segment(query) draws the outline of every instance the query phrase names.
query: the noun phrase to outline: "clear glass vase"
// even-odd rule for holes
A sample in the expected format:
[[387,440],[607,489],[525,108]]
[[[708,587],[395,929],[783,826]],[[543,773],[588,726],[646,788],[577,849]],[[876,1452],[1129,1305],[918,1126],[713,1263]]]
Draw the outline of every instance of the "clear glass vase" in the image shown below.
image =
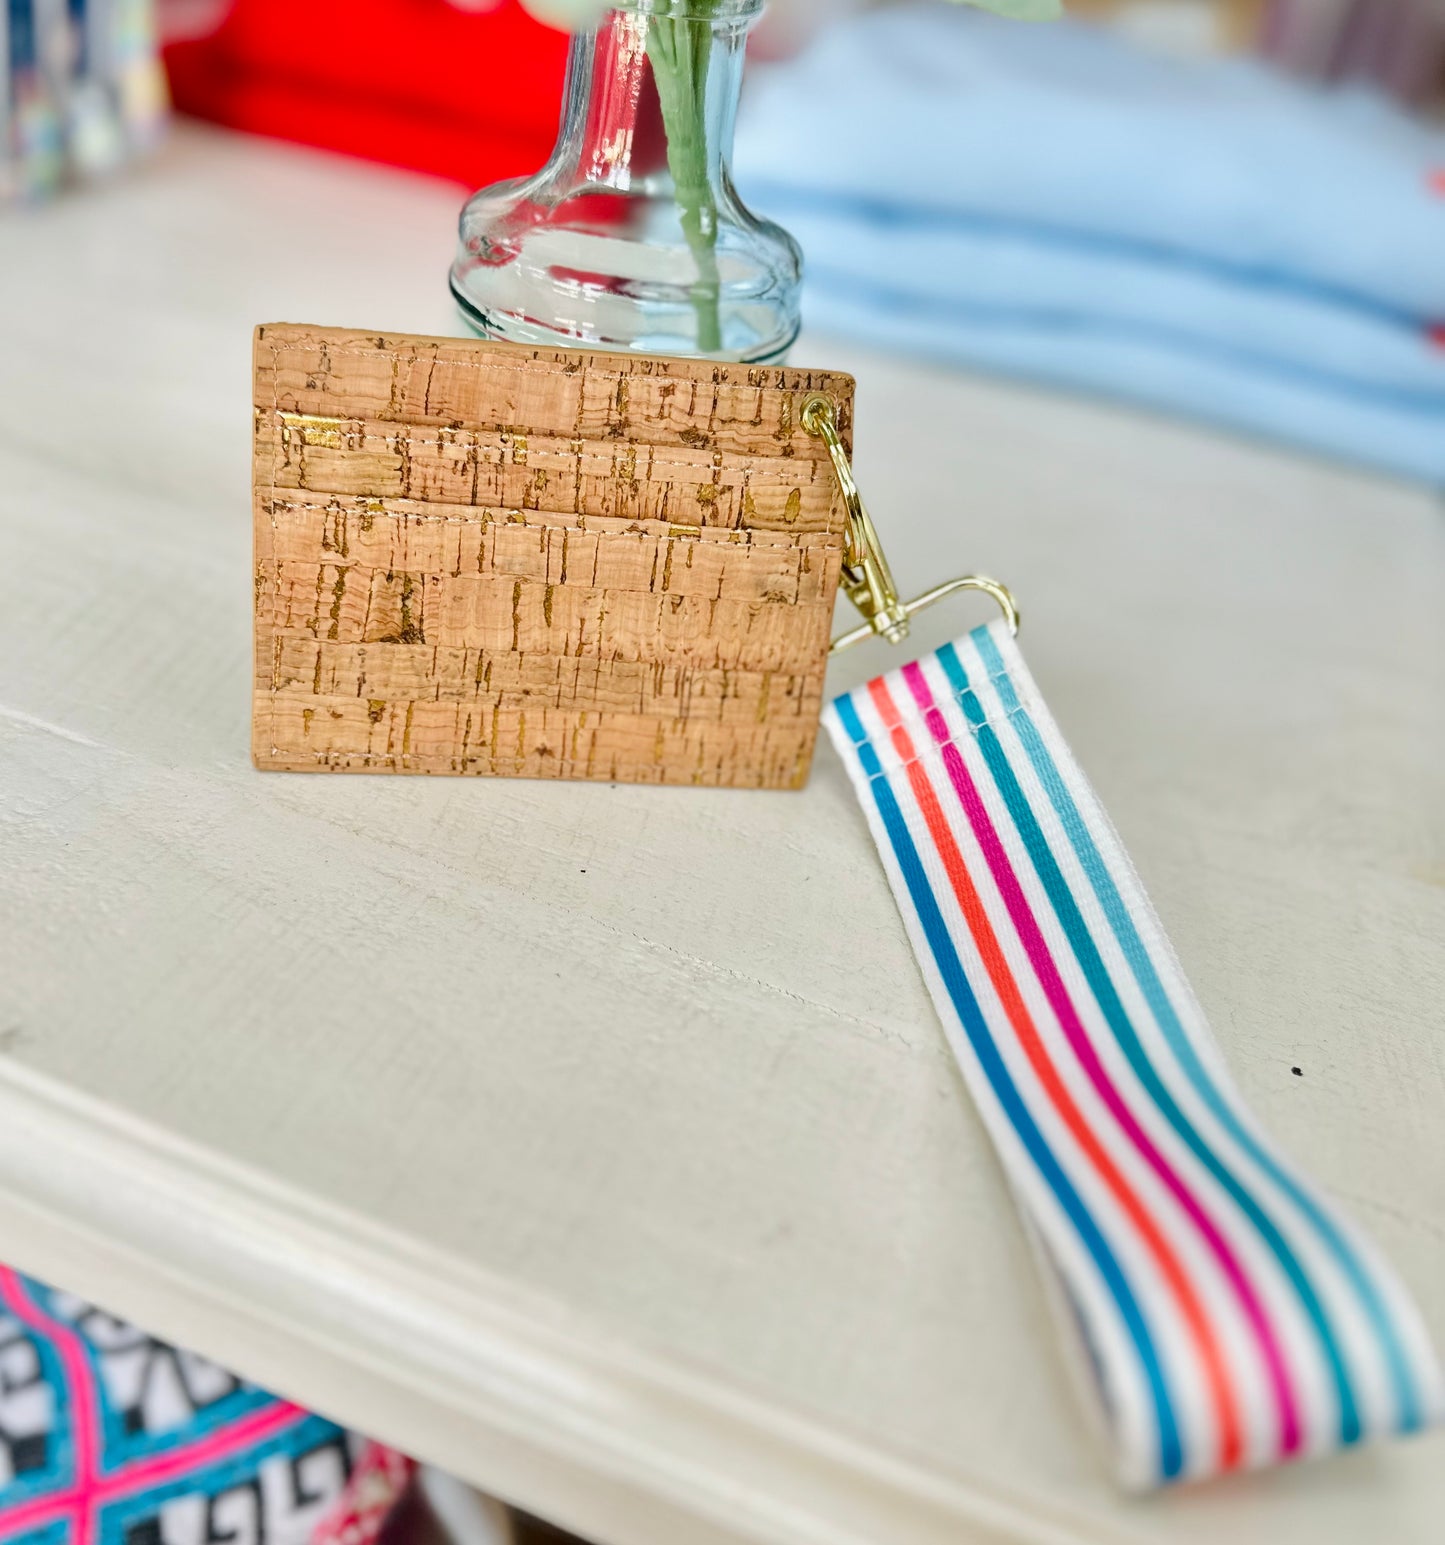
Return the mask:
[[762,0],[631,0],[608,11],[596,29],[573,39],[559,138],[550,160],[537,175],[484,188],[465,205],[450,286],[469,325],[485,336],[526,343],[678,354],[737,361],[779,362],[797,333],[802,255],[788,233],[746,210],[733,186],[729,166],[748,30],[762,10]]

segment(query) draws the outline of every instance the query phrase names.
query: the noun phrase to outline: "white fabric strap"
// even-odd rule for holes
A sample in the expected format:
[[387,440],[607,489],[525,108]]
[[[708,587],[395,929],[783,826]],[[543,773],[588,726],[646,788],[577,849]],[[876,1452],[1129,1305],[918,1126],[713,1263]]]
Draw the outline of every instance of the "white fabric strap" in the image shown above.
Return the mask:
[[836,700],[824,720],[854,782],[950,1043],[1029,1223],[1063,1287],[1065,1330],[1083,1337],[1126,1484],[1139,1488],[1317,1453],[1436,1422],[1445,1410],[1440,1370],[1414,1303],[1376,1249],[1277,1153],[1242,1102],[1149,901],[1110,823],[1047,712],[1007,626],[999,621]]

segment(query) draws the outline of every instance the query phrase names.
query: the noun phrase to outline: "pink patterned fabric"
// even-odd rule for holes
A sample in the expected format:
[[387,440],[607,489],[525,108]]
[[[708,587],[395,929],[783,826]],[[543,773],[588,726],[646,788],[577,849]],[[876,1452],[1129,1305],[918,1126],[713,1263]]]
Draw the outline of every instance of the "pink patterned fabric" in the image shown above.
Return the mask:
[[412,1462],[298,1406],[285,1402],[182,1349],[167,1344],[85,1302],[0,1266],[0,1541],[5,1545],[326,1545],[374,1545],[384,1521],[411,1478]]

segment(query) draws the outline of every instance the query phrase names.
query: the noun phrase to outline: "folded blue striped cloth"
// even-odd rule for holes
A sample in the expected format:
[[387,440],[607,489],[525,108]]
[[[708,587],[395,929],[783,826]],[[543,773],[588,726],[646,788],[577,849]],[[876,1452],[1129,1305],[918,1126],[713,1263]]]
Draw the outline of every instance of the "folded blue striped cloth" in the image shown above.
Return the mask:
[[1027,28],[953,7],[918,5],[872,13],[826,33],[803,57],[756,71],[738,134],[737,179],[749,200],[794,231],[808,256],[806,314],[814,326],[960,363],[1109,395],[1321,451],[1441,486],[1445,477],[1445,136],[1363,92],[1331,92],[1285,80],[1250,60],[1181,59],[1147,52],[1106,31],[1076,23]]

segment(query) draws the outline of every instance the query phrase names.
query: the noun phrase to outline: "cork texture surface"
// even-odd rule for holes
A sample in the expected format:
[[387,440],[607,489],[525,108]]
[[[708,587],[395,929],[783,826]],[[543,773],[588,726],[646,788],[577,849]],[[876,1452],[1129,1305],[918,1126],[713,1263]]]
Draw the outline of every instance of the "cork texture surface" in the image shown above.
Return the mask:
[[254,760],[261,769],[469,774],[770,788],[801,787],[812,763],[846,515],[824,447],[799,425],[800,404],[813,391],[833,398],[846,442],[852,426],[853,378],[840,373],[526,348],[467,339],[394,336],[284,324],[255,331],[254,458],[255,605]]

